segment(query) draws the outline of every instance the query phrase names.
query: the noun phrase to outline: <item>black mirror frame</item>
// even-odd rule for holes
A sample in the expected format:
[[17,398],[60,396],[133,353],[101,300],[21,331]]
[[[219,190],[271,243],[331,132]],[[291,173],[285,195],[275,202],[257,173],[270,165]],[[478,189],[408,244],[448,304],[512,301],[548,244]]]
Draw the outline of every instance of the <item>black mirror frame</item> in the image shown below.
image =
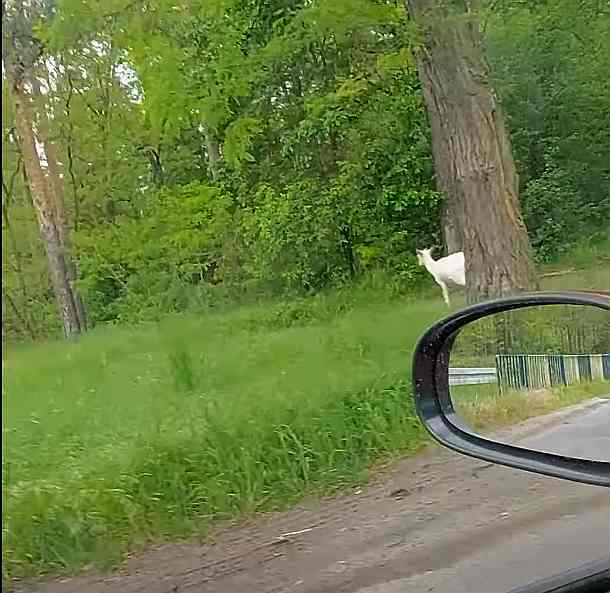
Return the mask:
[[447,447],[468,456],[510,467],[582,483],[610,487],[610,462],[578,459],[539,451],[535,451],[486,439],[469,431],[456,417],[449,393],[449,352],[457,331],[472,321],[500,312],[534,306],[564,304],[593,306],[610,311],[610,292],[538,292],[479,303],[453,314],[434,325],[421,337],[414,352],[412,376],[416,411],[421,421],[435,440]]

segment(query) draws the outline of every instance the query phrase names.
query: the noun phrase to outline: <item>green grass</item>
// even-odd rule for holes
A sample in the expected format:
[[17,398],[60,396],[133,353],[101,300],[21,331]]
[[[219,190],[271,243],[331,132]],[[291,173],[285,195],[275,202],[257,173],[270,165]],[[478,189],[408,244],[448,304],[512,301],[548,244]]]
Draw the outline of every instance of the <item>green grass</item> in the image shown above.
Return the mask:
[[[325,493],[363,479],[367,469],[380,458],[417,450],[428,440],[413,411],[409,381],[411,355],[416,339],[429,324],[447,313],[437,288],[430,284],[415,298],[397,295],[392,283],[380,276],[359,287],[311,298],[243,308],[234,311],[177,317],[137,328],[99,328],[75,343],[54,342],[5,348],[3,408],[3,578],[76,570],[90,563],[108,565],[120,559],[123,553],[160,540],[204,533],[214,521],[287,506],[307,493]],[[610,269],[552,279],[565,287],[596,288],[610,285]]]
[[4,409],[3,502],[5,569],[12,577],[43,571],[72,570],[91,562],[113,562],[125,551],[154,540],[203,532],[213,519],[237,516],[288,504],[309,491],[327,491],[358,480],[367,466],[380,457],[420,448],[426,437],[415,416],[410,399],[409,370],[413,344],[425,327],[445,312],[438,302],[403,301],[366,303],[318,322],[300,324],[294,304],[259,310],[243,310],[230,315],[176,318],[148,328],[97,330],[74,344],[52,343],[14,349],[6,355]]
[[560,270],[563,269],[586,269],[590,271],[601,270],[608,270],[610,267],[610,229],[604,233],[600,233],[595,236],[585,238],[581,244],[573,247],[570,251],[559,258],[552,264],[548,264],[547,268]]
[[552,272],[570,270],[575,270],[575,273],[558,276],[543,278],[543,288],[550,290],[573,289],[609,289],[610,285],[610,232],[604,238],[598,237],[592,242],[586,241],[555,262],[544,267],[543,272]]
[[523,421],[530,418],[585,401],[597,396],[604,396],[610,394],[610,381],[595,381],[544,390],[529,391],[514,391],[499,394],[496,384],[455,386],[451,388],[452,400],[459,415],[463,417],[467,425],[478,431],[487,432]]

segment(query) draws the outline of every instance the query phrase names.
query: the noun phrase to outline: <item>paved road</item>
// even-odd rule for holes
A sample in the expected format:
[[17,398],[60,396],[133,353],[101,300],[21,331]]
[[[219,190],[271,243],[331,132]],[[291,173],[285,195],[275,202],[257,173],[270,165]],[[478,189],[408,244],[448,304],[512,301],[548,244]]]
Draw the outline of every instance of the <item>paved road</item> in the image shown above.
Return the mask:
[[[557,484],[556,509],[548,519],[538,523],[534,521],[530,526],[525,525],[486,547],[448,567],[438,570],[358,590],[358,593],[403,593],[421,591],[432,591],[440,593],[471,593],[489,591],[505,591],[538,578],[549,576],[566,568],[603,556],[610,556],[610,494],[597,496],[589,487],[578,488],[582,493],[580,504],[568,503],[567,493],[574,487],[563,488],[564,484]],[[601,399],[586,411],[570,415],[534,435],[524,438],[507,438],[502,440],[536,449],[577,457],[610,461],[610,398]],[[518,517],[525,518],[529,513],[517,512],[507,523],[523,524]],[[565,506],[561,496],[565,491]]]
[[[378,483],[333,500],[310,503],[287,513],[270,516],[251,524],[223,530],[216,535],[213,544],[201,545],[194,543],[167,546],[130,560],[120,574],[93,575],[21,588],[40,593],[467,593],[502,593],[511,588],[610,553],[610,490],[558,480],[494,466],[434,448],[415,458],[401,461],[381,473]],[[610,399],[593,405],[533,420],[510,432],[513,438],[540,448],[571,447],[563,452],[608,458],[610,429]]]
[[610,461],[610,396],[606,398],[600,398],[599,404],[591,407],[584,413],[568,418],[563,422],[536,435],[523,440],[529,448],[540,450],[544,450],[569,456],[602,461]]

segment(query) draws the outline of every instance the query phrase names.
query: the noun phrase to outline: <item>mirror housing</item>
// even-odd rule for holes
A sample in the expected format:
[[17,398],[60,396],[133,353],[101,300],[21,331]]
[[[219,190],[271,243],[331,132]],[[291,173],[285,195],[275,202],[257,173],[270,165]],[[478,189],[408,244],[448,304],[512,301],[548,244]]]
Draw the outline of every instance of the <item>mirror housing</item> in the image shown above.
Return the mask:
[[430,328],[420,339],[415,349],[412,373],[416,411],[420,419],[435,440],[447,447],[466,455],[510,467],[583,483],[610,487],[610,462],[579,459],[496,442],[473,433],[466,427],[455,412],[449,391],[449,364],[451,347],[459,330],[473,321],[505,311],[543,305],[588,305],[610,311],[610,292],[539,292],[483,302],[467,308],[447,317]]

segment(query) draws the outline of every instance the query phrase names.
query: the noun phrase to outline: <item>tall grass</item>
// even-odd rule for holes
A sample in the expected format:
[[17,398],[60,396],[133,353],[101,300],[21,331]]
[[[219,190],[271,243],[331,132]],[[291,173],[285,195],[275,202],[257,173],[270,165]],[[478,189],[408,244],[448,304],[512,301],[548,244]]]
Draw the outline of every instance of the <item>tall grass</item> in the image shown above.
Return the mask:
[[[94,561],[112,562],[124,551],[154,539],[203,532],[212,520],[283,506],[309,491],[327,491],[358,480],[369,464],[381,456],[419,448],[426,438],[411,405],[409,377],[411,351],[418,334],[445,310],[436,302],[405,302],[361,304],[353,310],[300,324],[295,305],[282,305],[275,311],[251,309],[223,315],[169,319],[157,326],[96,331],[73,344],[47,343],[8,352],[4,407],[3,501],[5,577],[43,571],[73,569]],[[292,322],[285,322],[286,309],[291,311]],[[312,318],[321,305],[313,304]]]
[[[205,533],[212,521],[282,507],[310,492],[327,492],[361,479],[370,464],[381,457],[418,449],[427,440],[411,404],[409,377],[412,350],[419,333],[447,312],[434,286],[422,290],[419,299],[403,297],[385,277],[371,277],[364,286],[317,297],[242,308],[238,310],[171,318],[157,324],[132,328],[100,328],[74,343],[51,342],[5,349],[3,408],[3,578],[76,569],[90,563],[112,563],[126,550],[171,537]],[[610,269],[551,280],[566,287],[593,288],[610,285]],[[463,302],[459,296],[453,299],[457,308]]]
[[480,385],[460,385],[451,387],[451,394],[456,410],[473,429],[486,432],[503,427],[568,406],[585,401],[597,396],[607,396],[610,392],[610,381],[602,381],[586,382],[565,386],[529,391],[511,391],[500,395],[496,384]]

